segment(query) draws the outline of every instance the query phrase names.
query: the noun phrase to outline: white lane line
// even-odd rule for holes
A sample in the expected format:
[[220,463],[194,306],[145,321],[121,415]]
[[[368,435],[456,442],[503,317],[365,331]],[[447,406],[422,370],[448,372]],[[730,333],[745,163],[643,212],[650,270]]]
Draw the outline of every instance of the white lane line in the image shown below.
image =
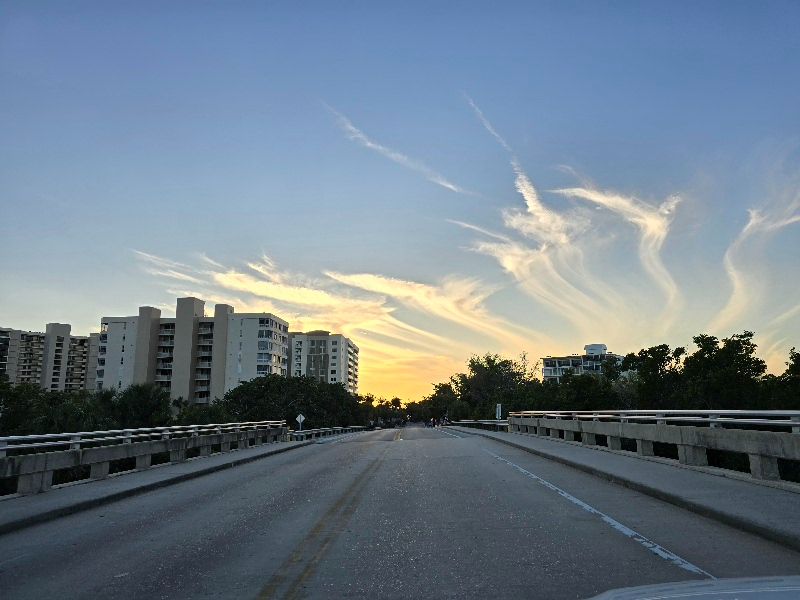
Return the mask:
[[444,430],[445,429],[442,429],[438,430],[442,433],[446,433],[445,434],[458,439],[464,439],[462,436],[456,435]]
[[693,573],[701,575],[711,579],[717,579],[713,575],[690,562],[657,544],[643,535],[619,522],[602,512],[551,483],[518,465],[486,449],[483,450],[498,460],[504,462],[535,481],[557,493],[564,498],[590,513],[599,517],[607,524],[620,533],[638,543],[654,554],[678,567]]

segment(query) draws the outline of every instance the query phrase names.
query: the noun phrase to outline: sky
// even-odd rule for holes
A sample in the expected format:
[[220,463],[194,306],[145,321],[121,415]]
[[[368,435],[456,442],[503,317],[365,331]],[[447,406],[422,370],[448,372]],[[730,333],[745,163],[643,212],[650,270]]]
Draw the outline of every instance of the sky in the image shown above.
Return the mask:
[[189,295],[234,305],[238,312],[271,311],[289,320],[291,330],[326,329],[348,335],[361,347],[360,391],[414,401],[463,367],[471,355],[493,352],[535,360],[601,342],[619,354],[662,343],[691,346],[692,335],[755,331],[760,354],[773,372],[782,372],[791,346],[800,346],[800,8],[797,2],[290,2],[139,2],[0,2],[0,326],[39,330],[48,322],[71,322],[75,335],[99,330],[100,316],[133,315],[142,304],[173,311],[176,297]]

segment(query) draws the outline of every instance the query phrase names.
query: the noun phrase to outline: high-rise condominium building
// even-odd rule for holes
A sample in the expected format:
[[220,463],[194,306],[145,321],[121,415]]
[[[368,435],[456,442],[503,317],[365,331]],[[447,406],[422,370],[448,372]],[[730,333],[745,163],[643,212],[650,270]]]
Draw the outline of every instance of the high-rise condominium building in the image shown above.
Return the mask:
[[44,333],[4,328],[0,328],[0,374],[5,374],[12,384],[36,384],[48,390],[59,391],[76,391],[84,389],[94,389],[95,361],[99,344],[99,333],[88,336],[72,336],[70,324],[48,323]]
[[304,376],[313,377],[323,382],[330,383],[342,383],[351,394],[358,394],[358,379],[359,349],[351,340],[340,334],[332,334],[327,331],[311,331],[306,333],[291,333],[289,342],[290,348],[290,372],[292,376]]
[[598,374],[602,372],[602,366],[606,359],[613,358],[621,362],[622,356],[609,352],[606,344],[589,344],[584,346],[584,353],[557,357],[550,356],[542,358],[542,373],[544,381],[554,381],[559,384],[564,374],[570,372],[576,375],[591,373]]
[[132,384],[154,382],[168,390],[173,399],[180,398],[198,403],[207,403],[214,398],[219,398],[241,382],[263,375],[272,374],[286,375],[288,359],[288,322],[268,313],[235,313],[233,307],[223,304],[216,304],[213,316],[204,316],[204,301],[189,297],[178,299],[175,318],[162,318],[160,310],[152,307],[140,307],[138,316],[102,318],[96,378],[97,389],[110,388],[124,388]]

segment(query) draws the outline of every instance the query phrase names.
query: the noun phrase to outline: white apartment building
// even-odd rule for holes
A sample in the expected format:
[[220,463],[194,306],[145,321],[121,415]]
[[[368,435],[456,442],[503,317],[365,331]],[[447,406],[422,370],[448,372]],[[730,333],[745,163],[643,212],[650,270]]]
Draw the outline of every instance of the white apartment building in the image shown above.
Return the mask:
[[290,354],[290,372],[293,377],[306,376],[315,378],[326,383],[342,383],[351,394],[358,394],[358,379],[359,349],[352,341],[342,335],[319,330],[305,333],[291,333],[289,337]]
[[615,358],[618,362],[622,362],[622,356],[609,352],[606,344],[589,344],[584,346],[584,353],[557,357],[549,356],[542,358],[542,373],[544,381],[554,381],[559,384],[564,374],[570,372],[576,375],[591,373],[597,374],[602,373],[602,364],[608,358]]
[[241,382],[272,373],[286,375],[288,359],[288,322],[268,313],[235,313],[233,307],[223,304],[216,304],[213,316],[204,316],[204,301],[189,297],[177,299],[175,318],[161,318],[161,310],[151,307],[140,307],[138,316],[102,318],[96,382],[97,390],[111,387],[122,389],[133,384],[154,382],[168,390],[173,399],[181,398],[197,403],[207,403],[222,396]]
[[84,389],[94,389],[93,379],[96,368],[95,360],[99,343],[99,334],[87,336],[72,336],[70,324],[48,323],[44,333],[4,328],[0,328],[0,374],[5,374],[12,384],[36,384],[47,390],[58,391],[76,391]]
[[226,390],[234,388],[240,383],[254,378],[271,374],[287,376],[289,345],[288,322],[268,313],[247,313],[245,314],[231,314],[228,321],[227,354],[226,359],[225,382]]

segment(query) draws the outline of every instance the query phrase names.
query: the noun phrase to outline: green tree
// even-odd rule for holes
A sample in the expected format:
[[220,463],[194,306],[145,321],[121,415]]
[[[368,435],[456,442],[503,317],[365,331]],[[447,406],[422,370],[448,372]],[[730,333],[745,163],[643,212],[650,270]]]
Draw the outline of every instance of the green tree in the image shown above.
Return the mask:
[[684,347],[671,348],[665,344],[640,350],[637,354],[631,353],[625,356],[621,367],[623,371],[635,371],[635,381],[639,403],[638,409],[670,409],[681,386],[681,361],[686,352]]
[[711,408],[730,409],[741,409],[752,408],[760,397],[760,382],[766,371],[766,363],[756,356],[757,345],[752,341],[753,332],[745,331],[719,341],[716,337],[704,334],[695,336],[693,340],[698,349],[687,357],[683,364],[684,391],[681,407],[707,409]]

